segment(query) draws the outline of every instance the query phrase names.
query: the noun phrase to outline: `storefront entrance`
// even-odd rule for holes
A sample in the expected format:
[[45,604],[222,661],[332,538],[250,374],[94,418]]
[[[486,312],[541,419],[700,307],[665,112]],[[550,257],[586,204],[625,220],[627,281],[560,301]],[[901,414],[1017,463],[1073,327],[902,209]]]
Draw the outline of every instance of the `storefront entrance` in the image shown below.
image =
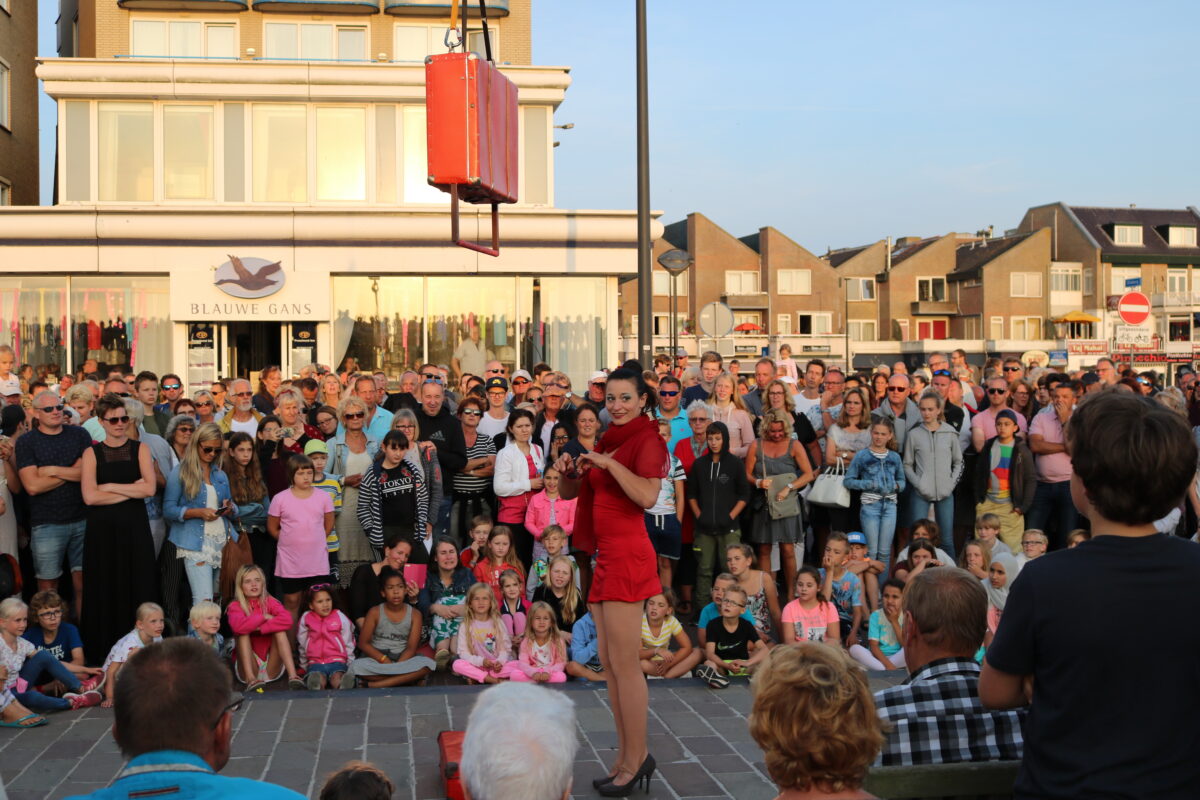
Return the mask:
[[258,374],[264,367],[283,364],[283,341],[285,324],[269,322],[233,322],[224,324],[224,368],[220,373],[227,377],[251,378],[251,373]]
[[187,384],[189,393],[207,387],[215,380],[227,378],[247,378],[257,388],[258,375],[267,366],[279,366],[286,376],[294,375],[303,367],[317,362],[318,324],[313,322],[292,322],[241,321],[237,322],[200,322],[187,324]]

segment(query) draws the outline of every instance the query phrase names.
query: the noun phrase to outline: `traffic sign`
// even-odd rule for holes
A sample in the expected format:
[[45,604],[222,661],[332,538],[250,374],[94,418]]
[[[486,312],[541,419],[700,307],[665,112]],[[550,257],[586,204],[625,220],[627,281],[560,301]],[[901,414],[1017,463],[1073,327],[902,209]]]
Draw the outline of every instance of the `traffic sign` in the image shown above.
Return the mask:
[[1142,285],[1142,277],[1136,277],[1134,278],[1125,278],[1125,289],[1140,289]]
[[1150,329],[1136,326],[1119,325],[1115,327],[1115,338],[1117,346],[1130,347],[1149,347],[1151,344],[1151,333]]
[[1131,291],[1123,295],[1118,301],[1117,310],[1122,320],[1127,324],[1133,326],[1140,325],[1148,319],[1150,312],[1150,300],[1143,292]]

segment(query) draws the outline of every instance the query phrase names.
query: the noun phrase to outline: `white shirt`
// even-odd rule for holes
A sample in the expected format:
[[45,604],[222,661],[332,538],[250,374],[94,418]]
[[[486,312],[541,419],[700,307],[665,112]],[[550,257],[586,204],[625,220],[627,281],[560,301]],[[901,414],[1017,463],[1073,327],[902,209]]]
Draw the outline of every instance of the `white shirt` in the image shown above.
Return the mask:
[[240,421],[235,418],[231,418],[230,427],[232,432],[244,432],[253,437],[257,435],[258,420],[252,415],[247,421]]

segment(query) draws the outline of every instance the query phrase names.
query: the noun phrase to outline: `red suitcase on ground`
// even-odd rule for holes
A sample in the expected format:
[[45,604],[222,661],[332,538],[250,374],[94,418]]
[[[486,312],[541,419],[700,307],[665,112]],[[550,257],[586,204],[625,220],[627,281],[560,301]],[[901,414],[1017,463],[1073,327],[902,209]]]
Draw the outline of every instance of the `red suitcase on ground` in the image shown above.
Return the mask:
[[437,738],[440,755],[440,771],[445,789],[444,793],[447,800],[466,800],[459,771],[459,765],[462,755],[462,749],[465,733],[461,731],[441,731]]

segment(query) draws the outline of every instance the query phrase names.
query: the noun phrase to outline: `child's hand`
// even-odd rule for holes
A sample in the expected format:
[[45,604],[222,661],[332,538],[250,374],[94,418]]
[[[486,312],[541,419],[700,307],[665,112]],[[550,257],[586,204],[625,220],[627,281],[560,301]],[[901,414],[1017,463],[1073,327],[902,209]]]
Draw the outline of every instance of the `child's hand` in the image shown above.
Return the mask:
[[111,708],[113,705],[113,698],[106,698],[101,702],[100,707],[105,708]]
[[847,570],[853,574],[860,574],[866,571],[868,567],[868,563],[865,561],[852,560],[847,566]]
[[545,672],[535,673],[532,677],[535,682],[542,683],[548,682],[550,678],[549,674]]
[[846,647],[848,648],[858,643],[858,634],[857,629],[852,629],[847,637],[846,642]]
[[833,563],[832,554],[827,552],[823,555],[822,562],[822,567],[827,570],[831,569],[834,565]]
[[382,653],[377,660],[382,664],[387,664],[391,662],[388,656]]

